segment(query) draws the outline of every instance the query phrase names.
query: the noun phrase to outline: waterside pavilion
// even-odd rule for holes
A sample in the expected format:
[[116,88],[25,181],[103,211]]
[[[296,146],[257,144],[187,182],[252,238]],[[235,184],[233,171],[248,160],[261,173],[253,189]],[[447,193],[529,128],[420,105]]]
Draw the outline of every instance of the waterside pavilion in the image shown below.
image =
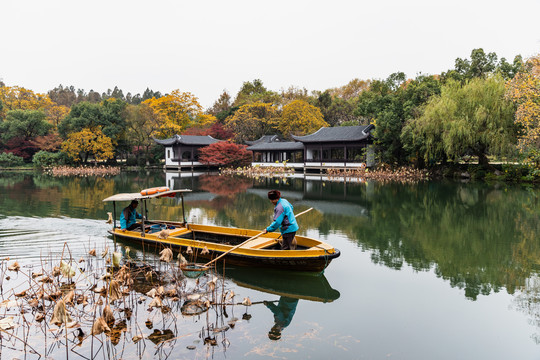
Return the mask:
[[165,169],[172,169],[176,170],[200,168],[205,168],[209,166],[198,162],[199,154],[199,149],[214,143],[222,141],[209,136],[179,135],[174,135],[173,137],[161,140],[157,139],[153,140],[159,144],[164,145],[165,149]]
[[304,147],[302,143],[293,141],[284,141],[276,135],[263,135],[260,139],[253,141],[245,141],[249,145],[246,149],[252,151],[253,155],[252,166],[271,166],[284,167],[282,166],[292,167],[296,169],[302,169],[304,165],[303,158]]
[[372,147],[373,137],[370,132],[374,129],[373,125],[361,126],[324,127],[312,134],[301,136],[292,136],[294,141],[290,142],[281,141],[276,135],[266,135],[255,141],[250,143],[247,149],[254,152],[252,166],[285,166],[283,162],[287,161],[286,166],[305,170],[303,171],[321,171],[328,168],[347,169],[374,165],[374,155]]

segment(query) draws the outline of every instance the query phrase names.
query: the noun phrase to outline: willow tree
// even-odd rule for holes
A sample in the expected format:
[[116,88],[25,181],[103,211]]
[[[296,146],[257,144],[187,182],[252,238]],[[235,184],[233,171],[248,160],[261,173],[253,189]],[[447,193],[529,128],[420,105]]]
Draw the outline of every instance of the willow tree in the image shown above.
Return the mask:
[[500,76],[492,76],[484,79],[480,78],[473,79],[462,86],[457,81],[449,81],[441,90],[441,95],[432,97],[426,106],[422,115],[408,123],[402,133],[402,138],[406,137],[419,148],[426,161],[431,162],[447,159],[458,160],[465,156],[477,156],[479,165],[489,166],[488,155],[503,155],[511,151],[516,141],[516,127],[514,123],[514,105],[505,99],[505,82]]

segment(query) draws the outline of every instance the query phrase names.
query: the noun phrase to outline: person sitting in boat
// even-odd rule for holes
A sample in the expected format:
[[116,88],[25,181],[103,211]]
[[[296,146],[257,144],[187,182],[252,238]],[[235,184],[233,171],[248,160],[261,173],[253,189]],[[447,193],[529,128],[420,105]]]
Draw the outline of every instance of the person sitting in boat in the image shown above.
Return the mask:
[[296,232],[299,228],[293,212],[293,206],[285,199],[281,198],[281,193],[277,190],[272,190],[268,192],[268,198],[275,205],[274,211],[273,222],[262,232],[266,233],[274,231],[279,227],[282,234],[283,239],[280,243],[282,251],[287,249],[294,250],[296,247],[294,240]]
[[142,219],[142,214],[137,213],[136,209],[138,205],[138,200],[133,200],[127,207],[123,209],[120,218],[120,223],[121,231],[132,230],[137,229],[137,228],[141,229],[141,224],[136,222],[137,219]]

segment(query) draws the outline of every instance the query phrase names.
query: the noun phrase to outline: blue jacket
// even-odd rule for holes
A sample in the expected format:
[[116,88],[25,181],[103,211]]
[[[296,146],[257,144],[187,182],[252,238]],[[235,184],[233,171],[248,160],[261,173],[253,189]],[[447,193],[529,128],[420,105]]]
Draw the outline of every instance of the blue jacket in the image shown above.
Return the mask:
[[136,210],[131,207],[131,205],[123,209],[123,210],[120,217],[120,223],[121,229],[126,229],[128,228],[135,223],[136,223],[136,219],[141,219],[142,215],[136,212]]
[[293,207],[286,199],[280,198],[277,203],[274,209],[274,213],[273,222],[265,229],[269,232],[272,232],[279,227],[282,234],[296,232],[299,228],[294,215],[293,211]]

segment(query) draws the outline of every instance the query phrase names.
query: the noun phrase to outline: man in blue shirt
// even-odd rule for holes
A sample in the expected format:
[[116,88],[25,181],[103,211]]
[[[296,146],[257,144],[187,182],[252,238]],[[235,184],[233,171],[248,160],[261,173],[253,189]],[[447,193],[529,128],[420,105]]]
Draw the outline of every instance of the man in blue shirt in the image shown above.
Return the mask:
[[281,198],[281,193],[277,190],[272,190],[268,192],[268,198],[275,205],[274,211],[273,222],[263,231],[264,233],[271,232],[279,228],[282,234],[283,240],[280,244],[283,251],[288,249],[293,250],[297,247],[293,242],[298,226],[293,211],[293,206],[285,199]]
[[120,218],[120,223],[121,231],[132,230],[139,228],[141,228],[141,224],[137,223],[135,219],[142,219],[142,214],[137,213],[136,209],[138,205],[138,200],[133,200],[130,205],[123,209]]

